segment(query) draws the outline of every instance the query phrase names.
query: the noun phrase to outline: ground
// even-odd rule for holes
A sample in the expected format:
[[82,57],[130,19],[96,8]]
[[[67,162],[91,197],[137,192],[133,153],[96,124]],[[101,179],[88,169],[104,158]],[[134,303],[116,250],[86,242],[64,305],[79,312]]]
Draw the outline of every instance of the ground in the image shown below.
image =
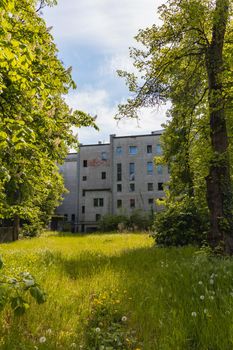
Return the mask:
[[229,350],[233,348],[233,259],[224,259],[210,258],[205,252],[193,247],[181,248],[157,248],[153,239],[147,234],[99,234],[80,236],[68,235],[62,236],[57,233],[47,233],[39,238],[24,240],[13,243],[0,245],[0,250],[5,266],[3,272],[13,276],[22,271],[28,271],[33,274],[47,293],[48,298],[45,304],[38,305],[31,301],[30,308],[23,317],[14,317],[10,309],[4,310],[0,323],[0,349],[18,350],[39,349],[53,350],[74,348],[91,350],[106,349],[183,350],[194,349]]

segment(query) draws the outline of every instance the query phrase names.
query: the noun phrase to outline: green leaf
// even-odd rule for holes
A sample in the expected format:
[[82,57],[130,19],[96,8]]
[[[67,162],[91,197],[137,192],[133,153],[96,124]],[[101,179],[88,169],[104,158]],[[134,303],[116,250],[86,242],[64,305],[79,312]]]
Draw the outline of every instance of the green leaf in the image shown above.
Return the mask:
[[41,304],[45,302],[47,298],[46,299],[46,295],[38,286],[34,286],[30,288],[30,293],[35,300],[36,300],[38,304]]

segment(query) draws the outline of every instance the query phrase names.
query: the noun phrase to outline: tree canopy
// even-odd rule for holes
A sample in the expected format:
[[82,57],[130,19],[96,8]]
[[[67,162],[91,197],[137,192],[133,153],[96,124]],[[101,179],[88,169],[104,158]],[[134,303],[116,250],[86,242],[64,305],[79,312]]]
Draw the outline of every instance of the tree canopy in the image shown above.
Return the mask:
[[54,205],[59,203],[64,187],[56,165],[62,162],[68,152],[68,148],[77,146],[77,140],[72,131],[72,127],[93,125],[93,119],[83,112],[70,110],[64,99],[70,88],[76,88],[71,76],[71,68],[66,69],[57,56],[58,51],[48,28],[39,11],[46,4],[51,5],[56,2],[44,0],[40,2],[33,0],[0,0],[1,33],[0,38],[0,173],[0,218],[14,218],[16,225],[20,218],[32,221],[41,220],[47,210],[50,215]]
[[153,106],[158,103],[171,102],[171,107],[167,114],[168,118],[163,136],[164,155],[156,162],[164,162],[170,166],[171,172],[170,189],[167,199],[167,204],[189,198],[195,201],[196,205],[202,207],[204,212],[209,212],[209,221],[210,225],[208,239],[211,246],[217,246],[222,240],[228,253],[233,248],[232,239],[233,232],[232,209],[232,199],[231,162],[229,149],[232,148],[232,134],[233,68],[233,46],[232,0],[169,0],[158,9],[162,23],[160,27],[155,25],[139,32],[135,39],[142,45],[142,49],[133,48],[130,53],[139,76],[119,70],[119,75],[125,78],[133,97],[128,99],[127,103],[119,106],[119,113],[117,117],[137,117],[137,112],[140,107]]

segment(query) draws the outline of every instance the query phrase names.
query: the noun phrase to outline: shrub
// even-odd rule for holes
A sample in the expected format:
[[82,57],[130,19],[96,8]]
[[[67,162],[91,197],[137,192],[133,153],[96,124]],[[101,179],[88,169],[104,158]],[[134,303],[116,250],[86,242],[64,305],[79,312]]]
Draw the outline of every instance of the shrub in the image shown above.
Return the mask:
[[135,210],[131,215],[129,219],[129,227],[134,229],[143,230],[147,230],[152,226],[153,222],[153,216],[146,213],[140,210]]
[[99,222],[99,226],[98,224],[100,230],[106,232],[110,231],[114,231],[118,230],[119,225],[122,224],[123,227],[127,227],[128,225],[129,219],[126,217],[128,216],[120,215],[104,215]]
[[207,215],[204,215],[202,211],[197,208],[193,200],[185,200],[184,201],[174,204],[167,208],[163,211],[156,214],[154,224],[155,233],[153,235],[155,239],[157,244],[163,246],[182,246],[190,244],[196,244],[200,245],[206,239],[208,227]]

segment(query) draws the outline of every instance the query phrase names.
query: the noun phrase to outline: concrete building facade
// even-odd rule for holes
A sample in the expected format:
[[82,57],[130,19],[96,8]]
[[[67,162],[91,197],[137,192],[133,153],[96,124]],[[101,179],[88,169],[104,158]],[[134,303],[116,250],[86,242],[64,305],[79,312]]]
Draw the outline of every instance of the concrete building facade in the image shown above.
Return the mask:
[[64,177],[65,185],[70,193],[64,195],[64,200],[61,206],[57,210],[57,214],[73,224],[74,231],[86,232],[95,230],[101,217],[107,214],[124,214],[129,215],[134,211],[139,209],[145,212],[156,211],[161,209],[156,205],[155,200],[164,196],[163,186],[169,179],[168,169],[164,166],[154,166],[154,157],[161,155],[161,151],[160,139],[161,131],[156,131],[146,135],[126,136],[120,136],[110,135],[110,142],[91,145],[81,145],[79,153],[69,154],[61,168],[61,172]]

